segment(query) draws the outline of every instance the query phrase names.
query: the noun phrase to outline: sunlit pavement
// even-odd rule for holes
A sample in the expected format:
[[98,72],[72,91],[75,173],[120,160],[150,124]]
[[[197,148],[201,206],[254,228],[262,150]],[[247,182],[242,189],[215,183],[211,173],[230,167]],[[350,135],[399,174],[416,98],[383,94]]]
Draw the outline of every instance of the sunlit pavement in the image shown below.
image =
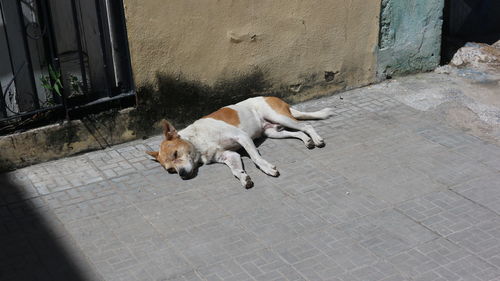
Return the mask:
[[[277,166],[281,174],[279,178],[268,177],[258,170],[248,158],[244,158],[245,167],[255,183],[255,188],[245,190],[225,166],[217,164],[201,167],[197,178],[186,181],[169,174],[145,154],[144,150],[157,149],[161,136],[128,143],[74,157],[36,165],[5,174],[0,203],[0,280],[357,280],[500,280],[500,149],[496,141],[497,123],[489,123],[491,130],[474,130],[475,122],[463,124],[447,117],[446,105],[467,106],[468,98],[456,104],[462,85],[449,82],[456,78],[431,73],[403,78],[297,105],[299,109],[311,110],[332,107],[337,115],[327,120],[310,122],[327,143],[326,147],[309,150],[298,140],[267,140],[258,148],[264,158]],[[470,83],[470,88],[480,91],[483,86]]]

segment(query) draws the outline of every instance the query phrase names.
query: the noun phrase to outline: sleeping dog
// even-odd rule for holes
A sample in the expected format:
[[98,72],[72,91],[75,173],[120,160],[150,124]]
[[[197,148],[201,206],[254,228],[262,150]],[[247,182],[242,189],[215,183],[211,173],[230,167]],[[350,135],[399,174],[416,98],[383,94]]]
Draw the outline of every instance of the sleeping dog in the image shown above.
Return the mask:
[[240,156],[236,151],[241,148],[245,149],[252,160],[264,173],[276,177],[279,173],[276,167],[261,157],[252,139],[264,136],[271,138],[300,138],[308,148],[321,147],[325,146],[323,139],[318,135],[312,126],[298,122],[297,120],[318,119],[325,119],[331,116],[333,112],[331,108],[327,108],[314,112],[302,112],[292,108],[284,101],[275,97],[255,97],[222,108],[196,121],[181,131],[177,131],[169,122],[163,121],[165,139],[161,143],[159,151],[149,151],[145,152],[154,157],[169,173],[178,173],[182,179],[188,179],[194,176],[199,164],[223,163],[228,166],[233,174],[246,189],[253,187],[253,182],[244,170]]

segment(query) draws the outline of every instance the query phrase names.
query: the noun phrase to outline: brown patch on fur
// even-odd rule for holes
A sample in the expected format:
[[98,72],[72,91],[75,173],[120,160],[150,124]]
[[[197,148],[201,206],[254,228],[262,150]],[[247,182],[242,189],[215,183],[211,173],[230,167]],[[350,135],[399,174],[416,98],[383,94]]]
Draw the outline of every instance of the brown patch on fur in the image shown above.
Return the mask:
[[238,113],[236,110],[226,107],[224,107],[202,118],[209,118],[222,121],[236,127],[240,124],[240,121]]
[[286,116],[292,119],[296,120],[293,116],[290,111],[290,106],[285,102],[279,98],[275,97],[264,97],[265,100],[273,110],[279,114]]
[[159,157],[164,161],[173,161],[175,158],[175,154],[174,156],[175,151],[180,151],[184,149],[189,146],[185,141],[180,138],[175,138],[175,139],[167,141],[167,140],[162,142],[160,146]]
[[[160,148],[156,158],[158,162],[168,170],[174,167],[175,160],[180,156],[185,154],[189,150],[190,144],[178,137],[171,140],[165,140],[160,144]],[[171,172],[173,171],[168,171]]]

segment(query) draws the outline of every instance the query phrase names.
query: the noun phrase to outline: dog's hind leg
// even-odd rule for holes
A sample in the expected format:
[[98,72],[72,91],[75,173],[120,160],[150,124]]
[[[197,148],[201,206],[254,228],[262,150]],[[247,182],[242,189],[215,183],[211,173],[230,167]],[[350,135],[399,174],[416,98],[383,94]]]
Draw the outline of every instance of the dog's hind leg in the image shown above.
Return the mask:
[[304,132],[298,131],[294,132],[285,130],[278,130],[278,126],[274,126],[266,129],[265,128],[264,135],[270,138],[280,139],[285,138],[297,138],[302,140],[306,146],[307,148],[311,149],[315,147],[315,145],[311,138],[306,134]]
[[300,123],[292,116],[288,116],[277,113],[273,111],[273,112],[263,117],[270,122],[281,125],[288,128],[295,130],[301,131],[307,133],[312,139],[314,143],[317,147],[324,147],[325,145],[324,141],[317,133],[311,125],[307,124]]
[[307,124],[298,123],[297,119],[325,119],[332,115],[333,113],[332,109],[328,108],[315,112],[302,112],[292,108],[285,102],[280,99],[272,97],[266,97],[265,100],[269,110],[262,109],[261,112],[263,118],[273,124],[278,124],[291,129],[301,131],[306,133],[310,136],[317,147],[321,147],[325,146],[324,140],[317,134],[313,127]]
[[325,108],[321,110],[313,112],[302,112],[293,108],[290,107],[290,111],[292,116],[297,119],[302,120],[327,119],[333,115],[333,110],[330,108]]
[[261,156],[257,150],[253,141],[248,135],[242,134],[233,138],[233,139],[241,145],[246,151],[254,163],[265,173],[271,176],[278,177],[279,173],[275,166],[271,164],[261,157]]
[[233,151],[225,151],[217,158],[217,162],[226,164],[231,170],[234,176],[239,179],[242,185],[247,189],[251,188],[254,184],[243,168],[241,157],[239,154]]

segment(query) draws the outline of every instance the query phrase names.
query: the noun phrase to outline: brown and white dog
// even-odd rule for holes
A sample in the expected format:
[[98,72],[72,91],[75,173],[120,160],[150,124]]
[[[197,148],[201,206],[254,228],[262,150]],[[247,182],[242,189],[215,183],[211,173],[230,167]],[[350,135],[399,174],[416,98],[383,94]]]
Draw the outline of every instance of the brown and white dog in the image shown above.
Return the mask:
[[[199,164],[222,163],[228,165],[234,176],[239,179],[242,185],[247,188],[251,188],[254,184],[243,168],[240,156],[236,151],[242,147],[248,154],[254,163],[265,173],[271,176],[279,176],[277,168],[262,158],[256,148],[253,139],[263,136],[271,138],[297,138],[302,140],[308,148],[321,147],[325,145],[324,141],[316,132],[312,126],[298,122],[297,119],[326,119],[332,115],[332,109],[328,108],[314,112],[302,112],[294,109],[281,99],[274,97],[255,97],[243,101],[236,104],[224,107],[198,120],[179,132],[167,121],[163,122],[165,138],[161,144],[159,151],[146,151],[152,156],[170,173],[178,173],[182,179],[188,179],[194,176]],[[283,128],[288,128],[295,131],[288,131]]]

